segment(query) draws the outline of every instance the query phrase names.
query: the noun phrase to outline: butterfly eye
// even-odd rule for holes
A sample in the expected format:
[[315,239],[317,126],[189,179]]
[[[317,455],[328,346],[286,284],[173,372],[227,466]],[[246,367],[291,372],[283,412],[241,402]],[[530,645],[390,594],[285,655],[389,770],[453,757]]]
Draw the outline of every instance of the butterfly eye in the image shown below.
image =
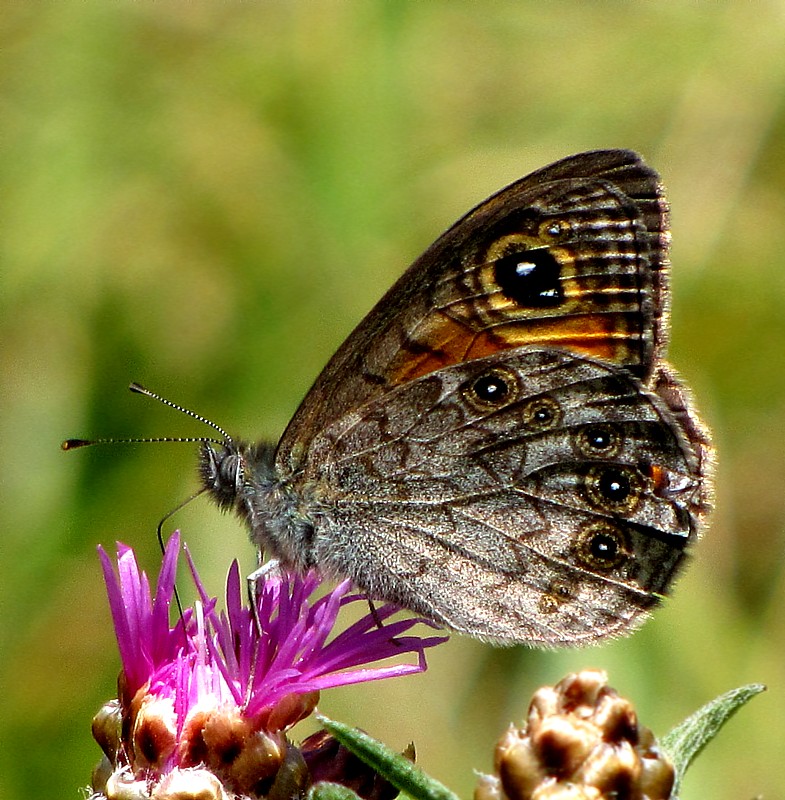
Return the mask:
[[479,376],[468,386],[464,393],[469,400],[484,407],[498,407],[510,401],[517,392],[517,382],[515,376],[506,370],[494,369]]
[[494,271],[495,281],[505,296],[522,308],[547,308],[561,305],[565,299],[561,285],[561,266],[549,248],[543,247],[509,253],[495,261]]
[[602,457],[607,458],[613,456],[618,452],[621,442],[621,437],[612,426],[605,424],[593,424],[583,428],[578,432],[576,444],[580,453],[588,457]]
[[637,507],[642,489],[642,479],[636,471],[628,467],[615,465],[604,465],[591,467],[586,475],[585,486],[587,495],[590,502],[595,506],[603,510],[618,513],[630,513]]
[[537,432],[542,432],[548,430],[557,426],[561,419],[561,408],[557,402],[549,396],[545,395],[537,398],[526,404],[523,409],[523,421],[525,425],[530,431]]
[[575,557],[587,567],[602,570],[609,570],[619,566],[629,557],[629,544],[624,533],[617,527],[605,522],[598,522],[587,526],[582,532],[573,549]]

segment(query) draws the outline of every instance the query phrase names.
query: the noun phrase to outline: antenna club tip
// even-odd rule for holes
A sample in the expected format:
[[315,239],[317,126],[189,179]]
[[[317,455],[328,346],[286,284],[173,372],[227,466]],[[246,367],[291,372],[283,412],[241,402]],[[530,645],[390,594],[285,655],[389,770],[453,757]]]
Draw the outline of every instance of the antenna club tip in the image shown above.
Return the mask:
[[92,443],[88,440],[80,439],[67,439],[61,443],[61,448],[63,451],[67,451],[90,445]]

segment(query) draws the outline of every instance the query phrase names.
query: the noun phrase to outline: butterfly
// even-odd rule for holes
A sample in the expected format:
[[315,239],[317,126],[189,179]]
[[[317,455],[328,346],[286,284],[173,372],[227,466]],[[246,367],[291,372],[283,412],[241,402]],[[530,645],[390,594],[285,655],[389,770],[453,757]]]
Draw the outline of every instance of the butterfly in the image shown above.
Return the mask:
[[666,593],[704,525],[711,503],[712,447],[686,389],[663,357],[668,335],[668,209],[659,177],[634,151],[608,150],[576,154],[529,174],[481,203],[448,230],[408,269],[339,348],[304,399],[277,445],[233,440],[202,444],[199,466],[203,485],[222,509],[234,509],[247,524],[255,546],[287,568],[350,579],[371,598],[390,601],[462,633],[498,643],[552,646],[585,644],[631,630]]

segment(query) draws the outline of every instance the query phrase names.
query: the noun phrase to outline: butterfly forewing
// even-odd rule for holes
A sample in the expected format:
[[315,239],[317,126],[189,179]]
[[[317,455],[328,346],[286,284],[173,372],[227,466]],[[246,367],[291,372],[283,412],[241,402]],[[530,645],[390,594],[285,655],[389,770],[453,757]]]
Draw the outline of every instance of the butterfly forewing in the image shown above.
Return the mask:
[[661,316],[667,305],[667,211],[658,177],[634,152],[618,150],[585,153],[564,160],[523,178],[479,205],[435,242],[399,280],[339,349],[303,402],[279,445],[279,462],[283,470],[295,469],[306,449],[308,441],[334,419],[398,385],[447,366],[527,344],[563,347],[622,366],[645,378],[651,374],[662,341]]

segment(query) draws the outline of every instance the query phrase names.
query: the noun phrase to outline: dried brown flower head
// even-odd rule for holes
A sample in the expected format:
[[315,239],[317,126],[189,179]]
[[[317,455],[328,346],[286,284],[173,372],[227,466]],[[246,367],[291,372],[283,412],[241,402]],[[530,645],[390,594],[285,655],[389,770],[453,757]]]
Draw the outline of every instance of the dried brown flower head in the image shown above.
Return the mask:
[[639,800],[668,800],[674,781],[674,769],[649,730],[639,725],[633,705],[607,685],[606,673],[596,670],[585,670],[568,676],[553,687],[544,687],[535,693],[530,706],[526,726],[522,729],[510,728],[497,744],[494,761],[496,776],[482,775],[475,793],[475,800]]

